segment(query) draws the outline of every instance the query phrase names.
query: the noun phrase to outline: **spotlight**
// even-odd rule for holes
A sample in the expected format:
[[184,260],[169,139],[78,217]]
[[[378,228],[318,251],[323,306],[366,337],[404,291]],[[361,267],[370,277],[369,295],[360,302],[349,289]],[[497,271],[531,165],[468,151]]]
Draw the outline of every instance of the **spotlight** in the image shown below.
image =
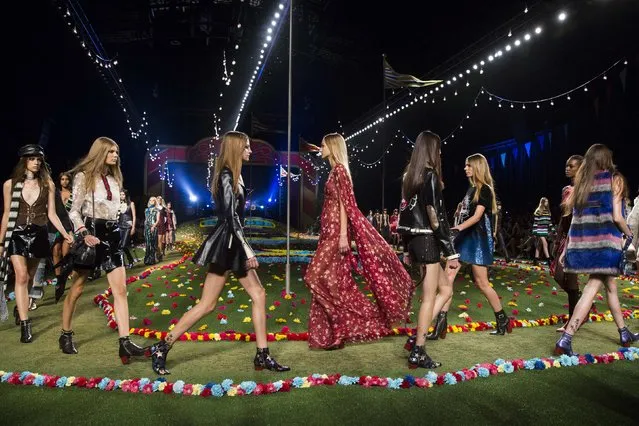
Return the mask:
[[192,194],[190,194],[189,197],[190,202],[197,202],[198,198],[196,195]]
[[561,22],[565,21],[567,17],[567,16],[566,12],[563,12],[563,11],[558,14],[558,20]]

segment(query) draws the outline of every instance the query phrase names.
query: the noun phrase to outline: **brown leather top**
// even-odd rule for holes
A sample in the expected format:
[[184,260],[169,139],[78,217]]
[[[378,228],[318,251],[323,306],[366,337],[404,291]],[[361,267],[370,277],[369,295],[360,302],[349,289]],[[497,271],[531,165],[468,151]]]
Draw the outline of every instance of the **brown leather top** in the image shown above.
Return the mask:
[[44,188],[40,187],[40,192],[38,197],[34,203],[30,205],[26,202],[21,194],[19,201],[19,206],[18,215],[15,226],[28,225],[32,224],[42,226],[46,225],[48,221],[47,196],[47,192]]

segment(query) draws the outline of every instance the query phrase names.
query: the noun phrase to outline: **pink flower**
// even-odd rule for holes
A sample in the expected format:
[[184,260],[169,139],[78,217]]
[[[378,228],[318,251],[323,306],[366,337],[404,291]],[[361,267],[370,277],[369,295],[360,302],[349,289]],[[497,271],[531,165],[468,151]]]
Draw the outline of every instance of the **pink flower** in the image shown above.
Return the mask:
[[192,395],[193,391],[193,385],[191,384],[185,384],[183,390],[183,394],[189,396],[187,395]]

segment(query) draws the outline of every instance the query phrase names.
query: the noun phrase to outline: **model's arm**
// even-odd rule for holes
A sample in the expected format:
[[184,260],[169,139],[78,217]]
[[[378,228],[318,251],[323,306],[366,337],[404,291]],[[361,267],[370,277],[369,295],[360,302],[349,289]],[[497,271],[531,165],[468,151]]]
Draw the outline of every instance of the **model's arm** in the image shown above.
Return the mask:
[[11,205],[11,194],[12,182],[10,178],[3,185],[4,209],[0,229],[0,254],[3,253],[8,223],[10,207]]

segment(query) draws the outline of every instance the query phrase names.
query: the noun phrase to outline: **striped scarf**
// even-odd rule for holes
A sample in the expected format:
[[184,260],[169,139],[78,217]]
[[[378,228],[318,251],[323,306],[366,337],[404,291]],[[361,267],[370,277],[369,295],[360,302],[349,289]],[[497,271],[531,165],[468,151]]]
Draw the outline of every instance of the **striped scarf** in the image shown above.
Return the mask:
[[20,199],[24,183],[23,181],[19,181],[14,184],[12,194],[7,229],[4,242],[4,252],[2,256],[0,256],[0,321],[6,321],[8,317],[8,311],[5,296],[6,283],[9,273],[9,267],[8,250],[13,231],[15,227],[18,215]]

